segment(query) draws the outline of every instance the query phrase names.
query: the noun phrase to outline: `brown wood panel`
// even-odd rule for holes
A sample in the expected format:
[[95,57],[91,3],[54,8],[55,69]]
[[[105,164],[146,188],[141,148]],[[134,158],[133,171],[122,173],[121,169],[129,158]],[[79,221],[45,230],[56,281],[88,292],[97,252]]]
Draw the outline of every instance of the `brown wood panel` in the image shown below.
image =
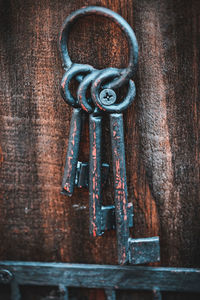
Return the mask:
[[[73,197],[68,198],[60,194],[60,188],[68,138],[71,109],[63,101],[59,92],[59,85],[63,73],[60,56],[57,46],[58,33],[62,23],[69,13],[85,5],[98,5],[105,6],[117,12],[125,18],[134,29],[139,43],[139,64],[136,79],[137,96],[134,104],[125,114],[124,118],[129,200],[133,202],[135,214],[134,227],[131,231],[132,237],[145,237],[159,234],[161,239],[161,265],[170,266],[200,267],[200,239],[199,154],[199,73],[200,1],[172,0],[133,0],[70,1],[52,0],[0,0],[0,15],[1,37],[0,48],[1,141],[1,154],[0,243],[0,259],[117,264],[115,231],[107,232],[101,237],[93,239],[88,234],[88,192],[84,190],[76,190]],[[70,52],[74,62],[89,63],[98,68],[109,66],[124,67],[128,57],[127,44],[120,30],[112,23],[100,17],[86,17],[74,26],[70,38]],[[104,161],[111,163],[111,154],[109,150],[109,123],[104,119]],[[80,158],[84,161],[88,160],[89,148],[88,127],[86,124],[83,135]],[[112,174],[104,191],[104,204],[113,204]],[[100,300],[103,296],[94,296]]]
[[[181,266],[200,266],[199,253],[200,243],[199,232],[200,228],[199,217],[200,202],[199,191],[199,98],[199,70],[198,66],[199,54],[198,42],[200,35],[199,27],[200,5],[199,1],[141,1],[136,1],[134,8],[136,34],[139,38],[140,48],[140,58],[138,74],[138,104],[137,108],[138,128],[140,140],[140,149],[139,154],[144,164],[146,179],[156,206],[159,217],[161,244],[162,265]],[[149,197],[144,198],[145,203]]]

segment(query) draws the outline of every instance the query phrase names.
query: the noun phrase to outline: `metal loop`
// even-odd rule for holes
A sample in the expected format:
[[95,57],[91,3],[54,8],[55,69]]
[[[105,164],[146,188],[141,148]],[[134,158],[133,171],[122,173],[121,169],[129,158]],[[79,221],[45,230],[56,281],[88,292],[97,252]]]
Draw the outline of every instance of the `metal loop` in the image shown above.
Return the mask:
[[79,103],[83,110],[84,110],[89,113],[91,113],[94,111],[94,107],[92,106],[90,102],[92,102],[91,100],[86,98],[86,93],[89,86],[94,80],[101,71],[100,70],[96,70],[84,77],[83,81],[80,83],[77,94],[78,100]]
[[132,104],[133,101],[136,93],[135,83],[131,80],[129,80],[129,85],[128,92],[126,96],[121,103],[113,104],[108,106],[102,103],[99,96],[100,92],[100,88],[101,88],[103,83],[109,79],[114,77],[114,78],[118,76],[119,73],[118,70],[111,68],[107,68],[109,69],[106,69],[97,76],[93,82],[91,87],[91,91],[92,99],[95,105],[101,110],[111,113],[119,113],[123,111]]
[[71,67],[64,75],[61,82],[61,94],[66,103],[76,108],[80,107],[78,100],[73,97],[69,89],[69,84],[73,77],[77,75],[90,73],[90,72],[94,70],[94,69],[92,66],[88,65],[77,64],[73,64]]
[[[110,18],[112,20],[117,23],[122,30],[125,34],[127,38],[129,45],[129,62],[127,68],[122,69],[118,69],[119,71],[119,77],[114,79],[109,85],[109,88],[115,88],[119,87],[123,84],[130,79],[134,72],[135,72],[138,59],[138,46],[136,38],[134,33],[132,29],[128,23],[119,15],[111,10],[104,7],[93,6],[89,6],[80,9],[74,12],[67,17],[62,26],[61,31],[59,38],[59,44],[63,62],[63,65],[66,70],[70,68],[72,64],[68,51],[67,44],[69,33],[71,27],[78,19],[80,17],[88,15],[95,14]],[[78,78],[79,82],[83,79],[79,76]]]

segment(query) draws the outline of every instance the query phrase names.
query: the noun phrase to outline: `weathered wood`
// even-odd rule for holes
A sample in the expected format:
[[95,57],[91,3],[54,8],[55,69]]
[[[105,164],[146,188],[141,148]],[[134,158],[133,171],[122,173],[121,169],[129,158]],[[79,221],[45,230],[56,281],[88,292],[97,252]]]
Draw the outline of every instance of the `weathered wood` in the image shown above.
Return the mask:
[[200,279],[200,269],[185,268],[149,267],[118,266],[82,264],[50,263],[26,262],[18,262],[6,261],[4,262],[0,262],[0,266],[7,269],[12,272],[17,283],[21,285],[58,286],[95,288],[114,289],[142,290],[163,291],[175,291],[200,292],[200,286],[198,283]]
[[[100,5],[108,7],[122,15],[134,29],[139,43],[139,64],[136,79],[137,96],[134,105],[128,109],[124,117],[128,191],[129,199],[134,205],[134,228],[131,236],[135,238],[149,237],[159,235],[161,239],[161,266],[200,267],[199,176],[199,80],[200,1],[195,0],[164,0],[135,0],[131,1],[121,0],[85,0],[68,1],[56,0],[37,1],[25,0],[0,0],[0,52],[1,60],[0,67],[1,129],[0,138],[1,184],[0,207],[0,259],[73,262],[113,264],[117,264],[116,236],[114,231],[107,232],[104,236],[94,239],[89,236],[89,221],[88,192],[84,189],[76,191],[71,199],[59,194],[67,146],[71,114],[71,110],[64,102],[59,93],[59,87],[63,72],[57,46],[57,39],[61,24],[69,13],[85,5]],[[124,67],[128,61],[127,44],[120,30],[110,22],[99,17],[87,17],[74,25],[70,40],[70,54],[73,60],[82,63],[89,63],[98,68],[103,68],[107,66]],[[111,164],[110,142],[108,122],[105,118],[103,130],[103,154],[102,161]],[[113,205],[113,180],[112,173],[102,195],[104,205]],[[84,129],[80,157],[82,161],[88,161],[89,153],[88,125]],[[102,294],[98,293],[97,300],[102,299]]]
[[[199,188],[199,103],[198,95],[199,83],[199,70],[198,66],[199,52],[198,41],[200,37],[199,26],[200,2],[196,1],[138,1],[133,1],[134,26],[139,42],[140,50],[137,83],[137,96],[135,110],[129,110],[127,124],[130,124],[133,117],[131,113],[135,114],[136,133],[132,133],[132,127],[127,125],[127,140],[135,140],[131,146],[137,151],[132,153],[132,158],[128,166],[128,172],[133,171],[129,184],[135,196],[135,212],[137,211],[135,218],[138,238],[143,233],[147,234],[159,230],[161,241],[161,264],[169,266],[200,266],[200,241],[199,205],[200,201]],[[133,170],[133,165],[138,166]]]

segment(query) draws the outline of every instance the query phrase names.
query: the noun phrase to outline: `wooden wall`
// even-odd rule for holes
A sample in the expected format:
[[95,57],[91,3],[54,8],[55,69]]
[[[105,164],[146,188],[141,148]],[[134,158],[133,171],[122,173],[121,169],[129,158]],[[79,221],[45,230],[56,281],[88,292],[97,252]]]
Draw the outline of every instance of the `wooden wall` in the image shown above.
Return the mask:
[[[75,190],[74,197],[68,198],[60,194],[60,190],[70,124],[71,108],[65,104],[60,95],[59,86],[63,73],[60,56],[57,46],[58,33],[63,22],[69,13],[85,5],[99,5],[107,7],[122,15],[134,29],[139,45],[139,61],[138,70],[135,78],[137,94],[134,104],[125,113],[124,123],[129,199],[134,205],[134,227],[131,232],[132,237],[145,237],[159,235],[161,240],[161,266],[200,267],[200,208],[199,185],[199,79],[200,43],[200,2],[181,0],[111,0],[64,1],[58,0],[0,0],[0,57],[1,140],[0,157],[1,166],[0,231],[0,260],[50,261],[113,264],[117,263],[115,231],[107,232],[102,236],[94,239],[88,236],[88,190]],[[114,24],[100,17],[86,17],[74,26],[69,41],[70,54],[74,62],[89,63],[98,68],[113,66],[121,67],[126,66],[128,55],[127,43],[122,33]],[[104,119],[104,161],[112,164],[109,142],[109,123]],[[83,134],[80,157],[83,162],[88,160],[89,148],[88,127],[86,124]],[[104,190],[104,204],[113,204],[112,173]],[[103,291],[80,292],[76,299],[104,299]],[[140,294],[134,293],[126,296],[119,296],[119,299],[139,299]],[[149,295],[143,294],[142,299],[149,299]],[[171,297],[166,295],[166,299],[176,299]]]

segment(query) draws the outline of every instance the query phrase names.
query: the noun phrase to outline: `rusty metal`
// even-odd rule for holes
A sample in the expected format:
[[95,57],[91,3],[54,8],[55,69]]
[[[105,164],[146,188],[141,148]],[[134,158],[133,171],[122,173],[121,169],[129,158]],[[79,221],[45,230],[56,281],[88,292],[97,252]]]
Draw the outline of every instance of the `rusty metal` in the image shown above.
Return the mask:
[[[119,71],[118,78],[113,81],[109,82],[109,88],[115,88],[120,86],[131,77],[135,72],[137,66],[138,56],[138,47],[137,40],[133,31],[129,24],[119,15],[111,10],[107,8],[98,6],[87,6],[89,7],[84,7],[72,13],[67,17],[62,26],[59,38],[59,47],[60,47],[63,64],[64,70],[68,70],[73,64],[70,58],[67,45],[68,45],[68,39],[71,26],[77,21],[80,17],[94,14],[109,18],[117,24],[122,30],[125,34],[127,38],[129,46],[129,60],[128,67],[123,69],[115,69]],[[83,78],[79,75],[78,79],[80,82]]]
[[128,240],[129,236],[128,215],[128,200],[127,187],[126,176],[125,153],[124,141],[123,122],[123,114],[110,114],[110,129],[112,149],[113,172],[114,176],[114,186],[115,194],[114,192],[115,204],[116,224],[118,243],[118,260],[120,264],[124,264],[128,262],[128,251],[129,247]]
[[6,284],[10,283],[13,278],[13,274],[8,270],[5,269],[1,269],[0,272],[0,284]]
[[83,110],[80,108],[74,108],[73,111],[71,120],[70,125],[70,133],[69,137],[67,153],[66,158],[64,172],[62,184],[62,193],[70,197],[73,193],[75,182],[78,158],[79,150],[79,146],[81,134],[82,124]]
[[0,270],[6,270],[13,273],[14,280],[10,281],[12,293],[11,300],[17,300],[21,299],[20,286],[28,286],[32,285],[37,286],[57,286],[66,300],[68,299],[68,288],[94,288],[106,290],[107,299],[116,299],[111,297],[114,297],[115,293],[119,290],[148,291],[152,292],[153,299],[158,300],[162,300],[162,292],[179,292],[200,293],[200,269],[184,268],[153,267],[143,266],[125,266],[88,264],[56,263],[13,261],[0,261]]
[[77,98],[74,98],[70,91],[69,86],[71,80],[78,75],[82,74],[81,75],[85,74],[85,75],[95,70],[92,66],[88,65],[78,64],[73,64],[65,73],[62,79],[61,84],[61,94],[63,98],[66,102],[67,103],[73,107],[78,108],[80,107],[80,105]]
[[[135,35],[128,23],[120,16],[107,8],[91,6],[82,8],[72,13],[65,21],[62,27],[60,35],[59,42],[63,64],[65,71],[61,84],[61,94],[63,98],[68,104],[74,108],[72,117],[69,141],[62,187],[63,192],[68,195],[72,195],[74,186],[76,183],[79,187],[86,186],[89,180],[89,190],[90,234],[94,237],[102,235],[105,230],[116,228],[117,232],[118,252],[118,262],[121,264],[131,263],[132,264],[138,264],[156,261],[160,258],[159,247],[159,237],[136,240],[129,237],[129,228],[132,224],[130,220],[133,207],[128,201],[126,174],[125,149],[124,142],[123,117],[122,112],[128,108],[134,101],[136,90],[134,82],[131,78],[135,72],[138,58],[138,47]],[[128,41],[129,49],[129,60],[127,68],[107,68],[102,70],[98,70],[87,64],[77,64],[72,62],[69,56],[68,49],[68,36],[71,27],[80,17],[93,14],[109,18],[117,24],[125,34]],[[115,194],[114,199],[115,205],[107,207],[102,206],[102,151],[101,147],[102,127],[102,115],[106,113],[109,114],[110,122],[110,130],[112,150],[112,159],[114,179],[114,186]],[[89,113],[89,119],[90,153],[89,156],[89,179],[88,174],[87,163],[82,165],[82,169],[77,169],[79,145],[82,122],[82,117],[85,113]],[[69,84],[72,78],[76,78],[80,83],[77,89],[77,93],[76,98],[72,95],[69,88]],[[123,99],[118,99],[114,90],[126,84],[128,85],[127,94]]]
[[64,75],[61,82],[61,94],[64,100],[70,105],[74,107],[72,117],[70,124],[70,132],[67,152],[63,178],[62,185],[62,193],[72,197],[75,183],[75,179],[77,167],[80,140],[81,136],[81,132],[84,114],[84,112],[81,108],[79,104],[77,99],[73,97],[70,91],[69,86],[70,81],[78,74],[86,74],[94,69],[94,68],[88,65],[84,65],[74,64]]
[[101,208],[102,204],[101,199],[101,194],[102,190],[101,185],[101,154],[102,150],[101,147],[102,125],[102,114],[97,114],[92,113],[89,117],[89,123],[90,145],[89,170],[89,197],[90,219],[90,234],[95,237],[102,234],[101,225],[100,227],[101,221]]
[[[126,97],[121,101],[117,103],[113,103],[112,105],[107,105],[102,103],[100,97],[100,91],[102,87],[102,86],[106,86],[105,82],[117,77],[119,73],[116,69],[112,68],[108,68],[101,72],[99,74],[94,80],[91,87],[91,91],[92,99],[95,105],[101,110],[105,112],[112,113],[120,113],[125,110],[133,103],[136,92],[134,81],[130,79],[129,82],[128,91]],[[124,84],[126,83],[125,81]]]
[[129,238],[129,260],[130,264],[144,264],[152,262],[159,262],[160,260],[160,250],[159,237],[153,237],[149,238],[139,238],[137,239]]

